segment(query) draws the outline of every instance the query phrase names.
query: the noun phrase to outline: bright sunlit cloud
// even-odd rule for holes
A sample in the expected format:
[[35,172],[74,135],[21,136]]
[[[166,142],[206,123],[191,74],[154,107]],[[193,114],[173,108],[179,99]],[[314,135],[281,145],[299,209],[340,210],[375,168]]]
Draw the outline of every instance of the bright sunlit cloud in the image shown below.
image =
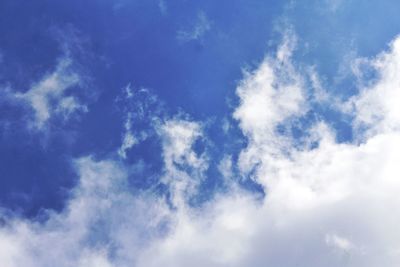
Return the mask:
[[[329,80],[318,65],[302,62],[302,35],[290,27],[281,34],[280,43],[252,67],[241,65],[242,75],[234,83],[234,95],[223,104],[228,107],[211,118],[204,113],[208,106],[202,105],[202,112],[196,113],[196,105],[180,105],[175,103],[190,103],[199,93],[187,94],[184,102],[179,102],[177,91],[157,91],[155,78],[143,83],[146,87],[134,86],[135,82],[120,81],[114,95],[107,91],[97,101],[108,108],[82,103],[75,91],[81,87],[82,76],[68,56],[61,57],[56,65],[24,92],[14,91],[12,84],[7,87],[5,102],[19,103],[10,107],[27,114],[29,125],[41,130],[52,124],[55,118],[66,122],[74,115],[81,114],[83,125],[66,149],[56,142],[50,144],[67,159],[76,177],[70,177],[72,186],[64,190],[64,206],[58,209],[42,207],[35,216],[29,217],[15,209],[1,205],[0,213],[0,265],[7,267],[71,266],[88,267],[177,267],[182,266],[204,267],[282,266],[335,267],[340,266],[363,267],[397,267],[400,262],[400,214],[396,212],[400,203],[400,166],[400,105],[400,38],[396,37],[376,55],[351,59],[352,81],[347,84],[355,92],[345,97],[337,94],[326,85]],[[205,12],[199,11],[193,25],[172,38],[182,50],[187,48],[178,43],[202,39],[211,28],[211,22]],[[154,10],[164,16],[173,16],[173,3],[159,0]],[[344,1],[325,1],[334,14],[340,12]],[[338,138],[344,123],[352,135],[345,140]],[[153,76],[138,67],[137,74]],[[177,80],[183,72],[181,68],[173,76]],[[212,30],[221,31],[213,21]],[[8,174],[9,180],[19,172]],[[72,146],[77,143],[84,151]],[[106,70],[113,68],[111,60]],[[220,38],[227,38],[220,31]],[[192,78],[188,74],[183,80]]]

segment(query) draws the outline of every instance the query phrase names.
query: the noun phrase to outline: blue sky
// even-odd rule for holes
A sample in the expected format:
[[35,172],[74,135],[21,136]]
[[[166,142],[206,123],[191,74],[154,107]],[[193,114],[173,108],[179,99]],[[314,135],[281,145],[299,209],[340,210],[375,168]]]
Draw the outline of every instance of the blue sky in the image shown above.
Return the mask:
[[399,74],[400,68],[400,18],[397,14],[400,4],[396,1],[327,0],[317,1],[228,1],[148,0],[35,1],[1,0],[0,6],[0,264],[4,266],[224,266],[398,266],[400,259],[399,231],[395,227],[400,219],[393,211],[400,203],[397,161],[400,144]]

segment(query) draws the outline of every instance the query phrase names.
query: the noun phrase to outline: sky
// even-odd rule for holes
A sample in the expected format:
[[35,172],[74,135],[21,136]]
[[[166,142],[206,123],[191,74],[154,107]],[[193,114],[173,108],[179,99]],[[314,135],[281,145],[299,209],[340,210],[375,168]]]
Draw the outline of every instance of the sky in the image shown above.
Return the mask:
[[0,265],[4,267],[178,267],[182,266],[204,267],[322,267],[397,267],[400,263],[400,215],[397,211],[400,204],[400,104],[400,2],[393,0],[286,0],[205,0],[201,1],[179,0],[44,0],[38,1],[0,0]]

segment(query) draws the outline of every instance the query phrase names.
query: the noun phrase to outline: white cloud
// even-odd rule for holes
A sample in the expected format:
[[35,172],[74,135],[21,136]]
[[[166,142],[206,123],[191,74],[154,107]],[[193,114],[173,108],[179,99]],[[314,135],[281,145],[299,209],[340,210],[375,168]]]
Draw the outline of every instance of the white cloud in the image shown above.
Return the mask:
[[[400,233],[397,226],[400,222],[400,216],[395,211],[400,201],[399,193],[400,187],[398,163],[400,147],[400,133],[396,130],[387,131],[383,128],[360,144],[344,144],[336,143],[333,130],[321,121],[312,128],[311,138],[320,144],[316,149],[288,147],[290,140],[280,141],[282,137],[274,129],[278,124],[292,117],[301,116],[303,112],[302,84],[292,65],[280,65],[279,59],[269,59],[261,64],[258,70],[248,74],[237,90],[242,102],[234,113],[250,143],[243,153],[251,156],[257,164],[254,175],[256,180],[263,185],[267,193],[265,200],[260,203],[247,194],[236,189],[225,195],[221,195],[200,210],[182,211],[176,214],[177,225],[174,232],[161,242],[156,242],[140,259],[141,266],[251,266],[397,266],[399,262]],[[275,75],[282,66],[289,67],[284,70],[290,77],[282,83]],[[390,51],[384,54],[391,66],[396,65],[390,60],[396,60],[396,51]],[[370,90],[376,90],[388,82],[383,78]],[[390,102],[378,101],[379,105],[391,110]],[[386,87],[392,95],[399,90],[398,86]],[[362,93],[352,101],[360,101],[365,97]],[[280,97],[294,91],[295,97]],[[246,162],[246,166],[254,164]]]
[[378,81],[368,86],[361,88],[360,95],[353,97],[347,104],[349,109],[352,109],[356,117],[356,128],[368,128],[368,135],[373,135],[381,132],[396,131],[400,130],[400,106],[397,99],[400,99],[400,79],[398,75],[400,68],[400,39],[397,38],[391,43],[389,52],[383,52],[374,59],[368,61],[364,59],[364,64],[368,64],[376,70],[378,78]]
[[[161,119],[163,110],[162,105],[155,95],[152,94],[149,90],[142,88],[136,90],[132,88],[130,82],[123,90],[123,94],[116,98],[116,102],[122,107],[123,115],[125,117],[124,128],[124,132],[122,138],[122,143],[117,152],[122,159],[127,159],[127,152],[134,146],[147,139]],[[139,123],[142,127],[138,127]]]
[[[75,165],[80,178],[79,184],[72,191],[71,198],[62,212],[56,213],[49,211],[49,219],[42,224],[19,218],[12,219],[7,217],[5,226],[0,227],[0,261],[4,267],[24,266],[28,267],[41,266],[80,266],[84,267],[113,266],[130,266],[137,261],[141,252],[154,240],[160,238],[168,233],[169,225],[175,223],[174,211],[170,209],[162,197],[154,196],[138,192],[134,193],[130,191],[127,180],[129,169],[115,161],[107,160],[95,162],[91,157],[75,160]],[[200,126],[196,123],[180,119],[172,119],[160,125],[160,133],[163,140],[165,167],[165,181],[171,188],[171,193],[176,196],[173,200],[177,208],[182,209],[186,207],[185,199],[198,181],[188,175],[197,173],[199,169],[204,168],[204,159],[192,151],[191,147],[196,139],[200,137]],[[182,167],[197,169],[192,171],[179,168],[176,164]]]
[[[302,78],[289,57],[292,44],[284,44],[275,57],[269,57],[254,71],[245,75],[237,90],[240,102],[234,114],[248,140],[248,145],[240,154],[239,165],[244,174],[251,169],[254,180],[261,184],[266,192],[266,198],[261,200],[237,187],[232,187],[229,192],[219,194],[201,207],[192,207],[187,200],[195,194],[210,160],[206,153],[196,153],[193,148],[197,139],[205,138],[200,123],[178,118],[170,119],[158,125],[158,133],[161,139],[165,167],[163,182],[168,185],[172,195],[172,208],[160,196],[128,191],[126,167],[114,161],[95,161],[90,158],[83,158],[75,162],[81,181],[74,190],[65,210],[60,213],[50,213],[50,219],[43,224],[20,219],[7,220],[6,225],[0,228],[0,262],[7,267],[22,266],[110,266],[169,267],[186,266],[233,267],[246,266],[373,267],[378,266],[397,267],[400,262],[400,230],[400,215],[397,211],[400,201],[399,159],[400,135],[398,127],[397,107],[389,97],[396,97],[399,89],[396,72],[399,61],[397,39],[389,50],[373,61],[379,73],[379,80],[351,99],[349,112],[355,117],[355,125],[362,123],[374,132],[365,137],[361,143],[336,143],[334,130],[319,121],[309,132],[310,140],[319,144],[315,148],[294,146],[290,136],[283,136],[275,129],[282,123],[290,124],[292,120],[303,115],[308,108],[304,94]],[[227,156],[220,166],[221,172],[231,176],[232,160]],[[370,123],[368,109],[375,110],[380,114]]]
[[225,156],[221,161],[218,166],[218,169],[219,171],[226,180],[230,180],[233,176],[233,169],[232,171],[233,166],[232,157],[230,156]]
[[356,249],[356,247],[351,241],[344,237],[339,236],[335,234],[327,234],[325,240],[327,244],[345,253],[351,253],[352,250]]
[[33,84],[31,88],[24,93],[14,93],[12,97],[15,101],[24,103],[30,107],[33,111],[33,116],[32,125],[38,129],[42,129],[46,127],[49,120],[55,116],[61,116],[64,120],[67,119],[78,111],[85,112],[87,111],[87,107],[79,102],[79,101],[75,96],[67,94],[71,88],[81,85],[81,78],[78,73],[73,70],[72,61],[69,57],[62,57],[58,62],[54,71],[43,76],[41,80]]
[[0,254],[0,260],[3,266],[7,267],[20,266],[32,267],[37,266],[80,266],[84,267],[113,266],[131,266],[140,250],[159,232],[158,227],[164,220],[166,205],[155,198],[131,194],[127,186],[127,172],[114,161],[104,161],[96,162],[90,158],[82,158],[76,162],[77,169],[80,176],[80,182],[73,192],[72,197],[62,213],[51,213],[48,221],[42,224],[19,219],[9,221],[7,226],[0,228],[0,246],[2,250]]
[[237,88],[237,93],[240,99],[240,104],[235,111],[233,117],[237,119],[243,132],[255,145],[249,147],[241,153],[240,160],[240,169],[249,171],[257,164],[255,156],[265,153],[265,149],[270,150],[268,153],[279,153],[270,149],[282,148],[278,146],[271,146],[271,143],[284,143],[288,141],[275,134],[277,125],[284,122],[294,116],[298,116],[306,111],[302,77],[295,70],[290,60],[291,54],[294,48],[295,38],[288,35],[286,35],[283,43],[278,50],[275,58],[267,57],[261,64],[258,69],[253,72],[245,73],[245,77]]
[[205,153],[199,155],[193,150],[193,146],[196,140],[200,139],[202,136],[202,132],[201,125],[195,122],[175,118],[167,121],[159,127],[158,131],[160,136],[162,139],[164,165],[165,167],[165,175],[162,181],[171,187],[172,200],[173,204],[180,207],[184,207],[189,199],[196,193],[196,187],[201,183],[203,172],[209,167]]
[[118,151],[118,153],[122,158],[126,159],[127,155],[126,156],[127,150],[128,150],[132,148],[135,144],[139,143],[139,140],[133,135],[132,130],[132,113],[130,112],[128,112],[126,121],[124,125],[125,132],[123,138],[121,146]]
[[202,12],[198,12],[197,19],[194,25],[191,29],[183,30],[178,31],[177,35],[177,39],[182,42],[186,42],[201,39],[207,32],[211,30],[211,23],[205,13],[201,11]]
[[201,164],[195,152],[191,149],[193,144],[195,140],[201,136],[201,130],[200,125],[194,122],[183,120],[176,119],[172,119],[165,122],[160,128],[160,134],[163,139],[163,146],[164,156],[166,168],[173,168],[175,164],[182,164],[187,163],[196,167],[199,167]]

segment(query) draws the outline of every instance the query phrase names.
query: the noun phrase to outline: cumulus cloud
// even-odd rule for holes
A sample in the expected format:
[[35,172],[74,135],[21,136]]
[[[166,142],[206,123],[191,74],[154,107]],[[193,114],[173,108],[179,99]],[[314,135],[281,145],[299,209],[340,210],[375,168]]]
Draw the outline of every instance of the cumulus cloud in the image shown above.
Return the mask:
[[[249,147],[240,154],[240,169],[249,171],[257,164],[256,159],[260,154],[265,154],[266,150],[271,150],[267,153],[280,153],[272,150],[279,149],[288,141],[275,133],[277,126],[295,115],[297,116],[306,111],[302,77],[295,70],[290,59],[296,41],[294,36],[288,34],[285,37],[274,58],[268,57],[264,60],[256,70],[252,72],[246,72],[244,78],[237,89],[237,93],[240,99],[240,104],[235,111],[233,115],[239,122],[240,127],[243,132],[254,145]],[[281,143],[272,147],[271,143]]]
[[[395,211],[400,201],[398,194],[400,183],[397,178],[400,143],[400,134],[394,127],[388,132],[386,127],[382,127],[362,143],[336,143],[333,131],[323,122],[317,122],[309,137],[319,141],[316,149],[288,147],[289,141],[275,130],[279,123],[302,114],[303,103],[301,79],[287,56],[266,59],[257,70],[247,75],[237,90],[242,102],[234,113],[249,141],[248,147],[243,151],[238,164],[255,168],[254,179],[262,185],[268,194],[260,204],[250,194],[239,191],[233,191],[219,197],[200,210],[181,211],[176,214],[177,226],[164,241],[154,243],[150,249],[140,257],[141,266],[248,266],[396,266],[400,262],[398,225],[400,217]],[[378,70],[396,66],[396,46],[392,46],[391,50],[378,57]],[[387,72],[369,90],[373,92],[384,86],[389,96],[399,90],[397,86],[386,86]],[[379,102],[371,102],[371,107],[382,106],[390,112],[391,104],[378,97]],[[350,100],[356,103],[364,101],[365,95],[364,91]],[[362,109],[351,110],[357,121],[362,114]],[[385,113],[382,118],[394,123],[395,119]],[[278,76],[284,70],[284,80]],[[287,58],[286,63],[282,65],[282,58]],[[255,159],[249,163],[247,157]],[[284,95],[294,92],[290,97]]]
[[398,131],[400,124],[400,106],[397,101],[400,96],[400,79],[398,76],[400,69],[400,39],[396,38],[390,45],[390,52],[383,52],[375,58],[370,60],[363,59],[363,64],[372,67],[375,71],[378,79],[370,85],[360,88],[360,95],[355,96],[347,103],[347,107],[355,114],[355,128],[367,129],[367,135],[374,135],[383,132]]
[[[235,164],[244,175],[249,174],[266,192],[265,198],[261,200],[248,191],[235,187],[218,194],[200,207],[189,205],[189,200],[198,190],[210,162],[208,154],[195,152],[194,143],[204,137],[201,123],[178,117],[160,121],[156,131],[161,140],[164,165],[162,182],[167,186],[171,196],[170,203],[164,195],[130,190],[127,184],[127,166],[112,160],[95,161],[91,157],[78,159],[75,164],[81,180],[74,190],[65,210],[59,213],[49,212],[49,218],[44,224],[8,216],[0,230],[0,260],[4,266],[137,266],[142,267],[175,266],[255,266],[334,266],[371,267],[380,266],[397,267],[400,261],[400,233],[398,229],[400,218],[398,213],[400,184],[398,163],[400,147],[397,108],[394,102],[399,90],[397,75],[399,40],[395,40],[388,51],[371,60],[379,75],[378,79],[342,105],[354,119],[354,128],[362,124],[363,132],[373,131],[363,137],[362,142],[337,143],[334,130],[325,121],[318,121],[309,131],[308,136],[316,146],[295,146],[293,137],[276,130],[283,124],[290,124],[312,107],[308,105],[302,76],[290,57],[296,40],[288,36],[274,56],[268,56],[256,70],[247,72],[236,90],[240,101],[233,115],[247,139],[247,147],[242,150],[237,163],[228,154],[220,164],[220,172],[227,176],[235,175],[231,170]],[[369,115],[373,110],[378,116]]]
[[[63,211],[59,213],[48,211],[48,219],[44,223],[34,222],[17,217],[11,218],[5,214],[1,214],[5,219],[4,224],[0,229],[0,260],[3,266],[9,267],[18,266],[80,266],[84,267],[115,266],[131,266],[137,262],[139,256],[149,245],[154,240],[160,239],[168,233],[168,229],[176,222],[175,213],[164,200],[164,197],[130,190],[128,183],[129,168],[113,160],[94,161],[90,156],[75,161],[76,170],[80,177],[79,183],[71,193],[71,197]],[[175,208],[182,208],[187,205],[180,197],[187,196],[195,183],[189,175],[195,171],[186,171],[173,164],[183,167],[201,168],[202,159],[191,150],[192,143],[199,137],[200,126],[193,122],[175,119],[166,122],[159,127],[162,133],[165,164],[165,178],[164,182],[170,185]]]
[[49,212],[49,220],[42,224],[16,219],[9,222],[0,230],[2,250],[1,261],[3,266],[89,266],[129,266],[142,246],[152,239],[152,235],[157,235],[159,225],[163,220],[163,204],[155,199],[148,199],[144,196],[134,196],[127,190],[126,181],[127,173],[114,162],[110,161],[97,162],[89,158],[83,158],[76,161],[77,170],[80,175],[80,182],[72,193],[72,197],[64,211],[58,214]]

